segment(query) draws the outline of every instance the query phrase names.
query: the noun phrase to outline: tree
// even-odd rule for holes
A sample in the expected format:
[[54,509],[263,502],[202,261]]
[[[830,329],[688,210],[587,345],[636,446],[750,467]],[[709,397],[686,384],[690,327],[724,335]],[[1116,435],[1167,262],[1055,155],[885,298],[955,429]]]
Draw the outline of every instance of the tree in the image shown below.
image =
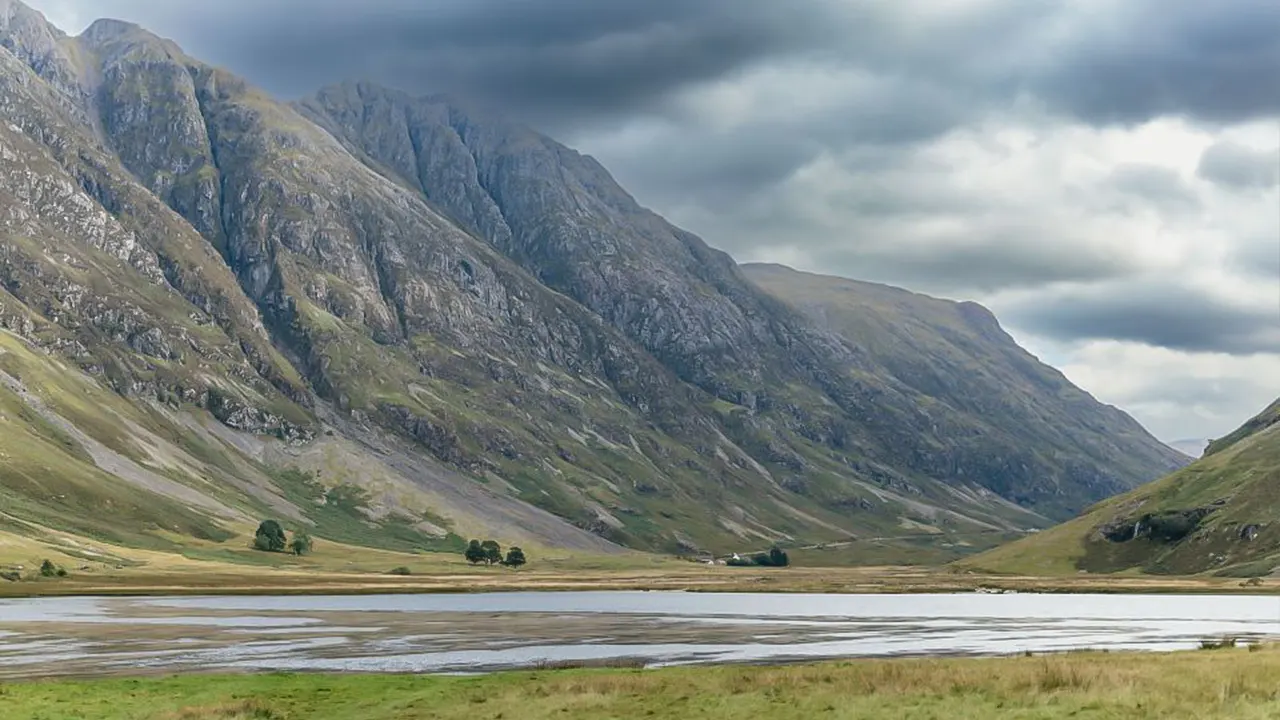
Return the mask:
[[313,549],[314,543],[305,530],[297,530],[293,535],[293,537],[288,546],[290,551],[294,554],[300,556],[310,553]]
[[490,540],[486,540],[480,545],[485,554],[484,561],[489,565],[501,563],[503,559],[501,547],[496,541]]
[[509,550],[503,564],[509,567],[517,568],[527,563],[527,560],[521,548],[513,545]]
[[480,541],[473,539],[469,543],[464,553],[465,559],[470,563],[474,565],[486,561],[486,553]]
[[267,552],[282,552],[286,549],[287,539],[283,527],[275,520],[269,519],[261,522],[255,534],[254,547],[259,550]]

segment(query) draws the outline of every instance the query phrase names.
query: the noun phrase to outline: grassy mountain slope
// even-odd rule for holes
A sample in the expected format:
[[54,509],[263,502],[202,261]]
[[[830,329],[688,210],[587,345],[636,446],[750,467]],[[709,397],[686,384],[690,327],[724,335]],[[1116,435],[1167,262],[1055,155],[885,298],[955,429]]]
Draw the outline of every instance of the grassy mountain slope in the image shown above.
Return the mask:
[[1280,427],[1273,423],[1274,405],[1235,433],[1233,442],[1219,444],[1216,451],[1168,477],[1096,505],[1078,519],[965,561],[969,566],[1004,572],[1074,573],[1082,570],[1092,572],[1211,573],[1232,576],[1268,575],[1280,566],[1280,497],[1275,488],[1280,476]]
[[[936,537],[938,544],[973,547],[969,539],[1043,527],[1094,500],[1159,475],[1174,462],[1154,439],[1056,378],[1020,371],[1007,339],[985,315],[962,340],[946,339],[947,326],[921,319],[926,344],[973,346],[964,367],[876,349],[899,342],[891,325],[832,327],[761,290],[728,257],[641,207],[594,161],[520,126],[436,99],[417,99],[370,85],[341,85],[291,107],[132,24],[101,20],[71,39],[15,0],[0,0],[0,321],[6,351],[5,418],[13,439],[0,470],[10,521],[133,546],[178,550],[188,541],[232,542],[261,514],[281,515],[332,540],[404,549],[446,547],[468,533],[594,552],[752,548],[771,543]],[[1024,372],[1014,389],[958,378],[997,355],[1006,360],[989,374]],[[998,434],[986,416],[1006,414],[1028,432]],[[1042,410],[1075,402],[1069,417]],[[129,508],[93,517],[85,508]]]

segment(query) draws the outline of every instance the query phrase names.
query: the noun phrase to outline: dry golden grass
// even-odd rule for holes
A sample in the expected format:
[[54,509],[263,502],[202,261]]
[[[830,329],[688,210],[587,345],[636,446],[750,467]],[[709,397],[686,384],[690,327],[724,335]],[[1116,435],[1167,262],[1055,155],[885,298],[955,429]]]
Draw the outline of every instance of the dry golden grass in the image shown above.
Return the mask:
[[729,666],[640,670],[580,670],[517,672],[467,678],[396,675],[280,675],[186,676],[164,679],[0,684],[5,718],[75,718],[185,720],[304,719],[351,720],[438,718],[442,720],[579,720],[603,718],[767,718],[771,720],[809,720],[813,718],[932,718],[941,720],[1087,718],[1258,719],[1280,717],[1280,650],[1236,650],[1158,654],[1075,653],[1057,656],[986,659],[918,659],[872,660],[776,667]]
[[[518,570],[469,566],[460,555],[431,553],[412,554],[340,544],[318,537],[315,554],[304,557],[260,553],[247,547],[252,528],[245,527],[242,536],[226,542],[191,541],[185,555],[121,547],[42,528],[25,535],[0,530],[0,568],[22,565],[30,576],[45,557],[71,571],[70,578],[16,582],[0,581],[0,598],[41,595],[222,593],[226,594],[301,593],[448,592],[534,590],[658,590],[843,593],[922,592],[967,592],[982,588],[1022,591],[1164,593],[1168,592],[1255,593],[1277,592],[1280,582],[1269,579],[1250,586],[1231,578],[1124,575],[997,575],[963,567],[792,567],[783,569],[718,567],[640,553],[600,556],[529,548],[530,565]],[[409,568],[410,575],[389,575],[397,567]]]
[[[703,592],[901,593],[928,592],[972,592],[981,588],[1021,592],[1130,593],[1276,593],[1280,583],[1272,579],[1250,585],[1238,579],[1203,577],[1113,576],[1036,577],[960,572],[944,568],[874,567],[773,569],[712,567],[672,561],[646,562],[642,556],[629,566],[615,558],[603,563],[592,557],[540,564],[535,556],[530,565],[517,571],[504,568],[471,567],[450,556],[408,555],[351,548],[333,548],[335,560],[317,563],[313,557],[298,561],[281,555],[277,564],[263,566],[196,560],[160,554],[131,555],[137,566],[74,571],[69,579],[0,582],[0,597],[73,595],[282,594],[607,590],[675,590]],[[410,567],[412,575],[393,575],[388,572],[398,566]],[[41,556],[30,553],[29,566]]]

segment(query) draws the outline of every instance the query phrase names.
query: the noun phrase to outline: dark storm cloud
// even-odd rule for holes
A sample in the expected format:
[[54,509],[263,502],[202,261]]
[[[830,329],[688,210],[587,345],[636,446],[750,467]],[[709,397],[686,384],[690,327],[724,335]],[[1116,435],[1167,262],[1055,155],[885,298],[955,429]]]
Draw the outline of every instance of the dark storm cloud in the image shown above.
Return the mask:
[[1280,115],[1280,12],[1280,3],[1269,0],[1132,0],[1112,4],[1106,12],[1088,14],[1089,19],[1073,27],[1068,40],[1061,43],[1047,65],[1035,71],[1030,88],[1052,106],[1092,122],[1138,122],[1164,115],[1181,115],[1205,121],[1230,122]]
[[1280,151],[1260,152],[1229,142],[1218,142],[1208,148],[1202,155],[1197,172],[1200,177],[1226,187],[1243,190],[1272,188],[1280,183]]
[[[731,77],[749,67],[803,57],[842,67],[856,67],[905,85],[924,79],[962,90],[974,105],[1002,105],[1026,92],[1057,110],[1096,122],[1131,122],[1171,113],[1218,122],[1280,114],[1280,4],[1271,0],[1131,0],[1089,9],[1067,0],[997,0],[959,9],[922,7],[919,2],[856,2],[852,0],[437,0],[428,3],[390,0],[222,0],[216,3],[173,2],[169,0],[71,0],[84,13],[121,16],[173,37],[194,53],[237,70],[271,90],[294,97],[342,79],[372,79],[414,92],[463,92],[503,104],[523,117],[562,120],[588,114],[651,111],[673,91],[705,81]],[[886,127],[898,127],[902,117],[891,117]]]
[[1101,289],[1043,296],[1004,311],[1004,316],[1010,323],[1042,337],[1061,341],[1094,340],[1138,341],[1154,346],[1184,351],[1244,354],[1280,351],[1280,294],[1274,307],[1245,307],[1229,304],[1207,294],[1179,286],[1144,283],[1135,285],[1114,284]]
[[890,246],[854,252],[834,248],[816,254],[816,264],[830,273],[852,277],[874,277],[883,282],[956,297],[963,297],[1009,290],[1033,288],[1056,282],[1095,281],[1121,276],[1131,269],[1110,256],[1064,248],[1049,250],[1026,244],[1026,234],[1004,234],[997,230],[985,236],[981,247],[942,242],[913,250]]
[[416,93],[454,92],[499,105],[527,120],[557,120],[595,113],[615,114],[654,102],[675,88],[727,75],[762,59],[802,54],[835,43],[840,29],[828,20],[824,2],[801,2],[808,7],[793,10],[789,3],[730,0],[647,0],[631,2],[592,0],[433,0],[429,2],[398,2],[394,0],[223,0],[217,3],[182,3],[154,0],[98,0],[101,12],[115,12],[177,39],[189,52],[242,73],[271,91],[297,97],[343,79],[369,79]]

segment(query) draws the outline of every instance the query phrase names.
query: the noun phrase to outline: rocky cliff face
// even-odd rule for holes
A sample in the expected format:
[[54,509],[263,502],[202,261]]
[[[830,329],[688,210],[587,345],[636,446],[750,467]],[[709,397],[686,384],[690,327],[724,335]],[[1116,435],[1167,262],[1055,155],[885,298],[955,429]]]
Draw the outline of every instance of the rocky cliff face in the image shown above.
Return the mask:
[[[751,546],[786,538],[814,540],[929,532],[951,539],[1036,527],[1166,471],[1178,460],[1128,419],[1083,395],[1012,347],[989,314],[969,305],[966,335],[951,344],[962,364],[928,356],[878,354],[893,325],[830,328],[785,296],[758,288],[731,259],[637,204],[597,162],[520,126],[438,98],[416,98],[362,83],[330,88],[295,106],[286,105],[131,24],[103,20],[70,39],[21,4],[0,0],[0,322],[13,333],[66,358],[133,402],[209,413],[231,427],[297,444],[382,433],[401,438],[401,450],[488,484],[495,498],[536,507],[612,543],[667,550]],[[956,376],[978,365],[984,381]],[[1009,388],[998,380],[1008,372],[1021,378]],[[1003,362],[982,368],[994,351]]]

